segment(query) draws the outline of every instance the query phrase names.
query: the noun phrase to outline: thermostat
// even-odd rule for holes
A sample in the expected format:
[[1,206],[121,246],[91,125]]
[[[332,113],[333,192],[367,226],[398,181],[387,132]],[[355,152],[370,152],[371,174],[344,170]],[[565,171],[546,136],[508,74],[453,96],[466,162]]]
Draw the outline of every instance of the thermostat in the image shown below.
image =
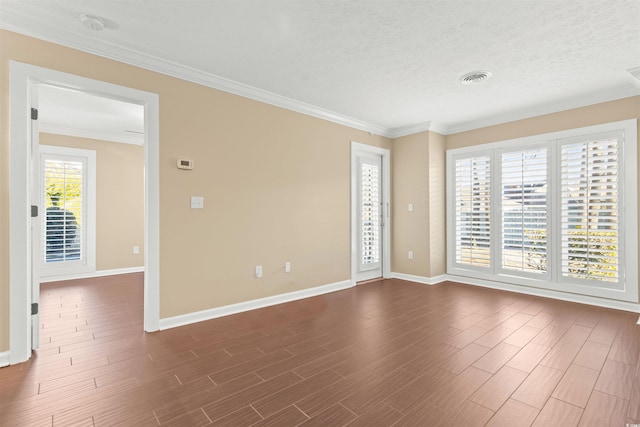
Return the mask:
[[179,169],[192,170],[193,168],[193,160],[179,159],[177,161],[177,166]]

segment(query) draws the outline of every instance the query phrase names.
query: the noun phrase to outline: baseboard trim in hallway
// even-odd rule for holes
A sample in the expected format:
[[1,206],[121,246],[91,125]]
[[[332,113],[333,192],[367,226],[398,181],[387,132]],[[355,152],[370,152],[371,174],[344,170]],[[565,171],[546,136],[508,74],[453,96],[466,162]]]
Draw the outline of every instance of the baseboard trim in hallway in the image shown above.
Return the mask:
[[350,288],[353,284],[350,279],[330,284],[263,298],[253,300],[186,314],[160,319],[160,330],[164,330],[230,315],[302,299],[321,295]]

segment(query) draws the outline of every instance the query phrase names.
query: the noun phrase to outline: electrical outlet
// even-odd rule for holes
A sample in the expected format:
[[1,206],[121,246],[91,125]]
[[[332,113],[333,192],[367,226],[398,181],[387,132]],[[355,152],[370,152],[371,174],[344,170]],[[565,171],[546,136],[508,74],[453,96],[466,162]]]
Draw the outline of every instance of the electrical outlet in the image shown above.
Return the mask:
[[255,277],[257,278],[261,278],[262,276],[262,266],[260,265],[256,266],[255,267]]
[[413,258],[413,251],[409,251],[408,254],[408,259],[412,260]]
[[285,265],[285,273],[290,273],[291,271],[291,264],[290,262],[286,262]]
[[134,246],[133,249],[133,254],[138,254],[140,253],[140,249],[139,246]]

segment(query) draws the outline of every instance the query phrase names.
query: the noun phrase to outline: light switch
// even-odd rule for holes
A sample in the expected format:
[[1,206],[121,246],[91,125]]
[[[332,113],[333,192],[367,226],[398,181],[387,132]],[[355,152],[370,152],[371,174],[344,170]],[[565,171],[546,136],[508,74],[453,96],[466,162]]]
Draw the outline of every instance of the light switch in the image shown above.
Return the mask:
[[191,199],[191,208],[194,209],[202,209],[204,206],[204,197],[196,196],[192,196]]
[[414,204],[410,203],[408,205],[408,210],[409,212],[413,212],[413,205]]

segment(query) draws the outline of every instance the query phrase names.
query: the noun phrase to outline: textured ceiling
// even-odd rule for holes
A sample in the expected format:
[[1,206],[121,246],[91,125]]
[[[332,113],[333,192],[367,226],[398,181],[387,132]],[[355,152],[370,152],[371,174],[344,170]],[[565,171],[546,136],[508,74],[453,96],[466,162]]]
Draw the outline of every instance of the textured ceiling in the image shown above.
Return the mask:
[[[345,0],[166,0],[150,1],[80,0],[0,0],[0,26],[141,65],[149,64],[175,75],[199,76],[202,82],[210,77],[226,82],[233,92],[238,85],[251,96],[251,88],[295,101],[340,117],[352,119],[389,135],[431,123],[431,127],[446,132],[638,94],[640,83],[627,70],[640,66],[640,0],[473,0],[469,1]],[[79,22],[80,14],[94,14],[108,19],[115,28],[92,33]],[[482,85],[462,86],[458,78],[473,70],[490,70],[494,76]]]

